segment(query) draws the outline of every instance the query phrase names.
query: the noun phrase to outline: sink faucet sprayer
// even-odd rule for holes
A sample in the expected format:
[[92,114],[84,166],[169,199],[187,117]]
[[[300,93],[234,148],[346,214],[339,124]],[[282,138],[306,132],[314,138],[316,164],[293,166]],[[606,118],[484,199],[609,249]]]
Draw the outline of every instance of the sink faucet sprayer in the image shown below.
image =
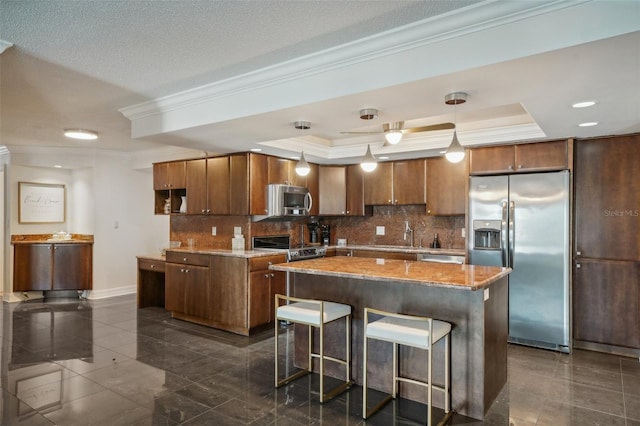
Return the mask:
[[409,221],[405,221],[404,238],[405,242],[409,236],[410,247],[414,247],[413,236],[414,238],[413,230],[410,225]]

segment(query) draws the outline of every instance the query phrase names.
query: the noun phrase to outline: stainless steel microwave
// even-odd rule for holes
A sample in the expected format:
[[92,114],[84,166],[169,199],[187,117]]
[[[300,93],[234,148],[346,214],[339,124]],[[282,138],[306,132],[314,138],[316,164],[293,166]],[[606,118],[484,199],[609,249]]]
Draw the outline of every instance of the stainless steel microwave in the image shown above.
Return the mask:
[[309,216],[313,201],[308,188],[304,187],[281,184],[267,184],[267,218],[284,218]]

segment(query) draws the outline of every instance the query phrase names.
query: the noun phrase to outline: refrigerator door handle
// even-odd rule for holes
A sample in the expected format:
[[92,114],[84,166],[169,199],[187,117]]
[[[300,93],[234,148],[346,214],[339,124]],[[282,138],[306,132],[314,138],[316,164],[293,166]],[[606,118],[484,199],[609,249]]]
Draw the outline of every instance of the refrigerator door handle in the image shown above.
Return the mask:
[[514,261],[515,239],[515,202],[511,201],[509,205],[509,266],[514,269]]
[[507,202],[502,202],[502,209],[501,232],[501,247],[502,267],[509,267],[507,254],[508,246],[507,234],[508,230],[507,221],[508,221],[507,210]]

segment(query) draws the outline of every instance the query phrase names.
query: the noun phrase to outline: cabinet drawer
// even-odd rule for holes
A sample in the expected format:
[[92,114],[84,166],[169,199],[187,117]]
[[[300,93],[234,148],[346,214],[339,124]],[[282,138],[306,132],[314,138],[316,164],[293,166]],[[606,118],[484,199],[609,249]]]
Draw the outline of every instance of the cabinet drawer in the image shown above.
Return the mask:
[[165,263],[164,261],[145,259],[138,259],[138,269],[148,271],[164,273],[165,271]]
[[166,251],[166,262],[194,265],[201,266],[209,266],[210,256],[206,254],[197,254],[193,253],[170,251]]
[[272,264],[285,263],[286,259],[284,255],[279,256],[271,256],[255,258],[249,259],[249,270],[252,271],[263,270],[268,269],[269,265]]

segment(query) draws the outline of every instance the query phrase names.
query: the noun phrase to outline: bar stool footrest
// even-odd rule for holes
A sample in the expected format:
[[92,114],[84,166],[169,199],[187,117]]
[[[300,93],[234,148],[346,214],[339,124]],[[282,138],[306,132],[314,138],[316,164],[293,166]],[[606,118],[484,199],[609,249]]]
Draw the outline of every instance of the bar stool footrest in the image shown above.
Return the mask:
[[312,372],[309,370],[301,370],[283,379],[278,381],[275,388],[279,388],[297,379],[306,375],[310,374]]

